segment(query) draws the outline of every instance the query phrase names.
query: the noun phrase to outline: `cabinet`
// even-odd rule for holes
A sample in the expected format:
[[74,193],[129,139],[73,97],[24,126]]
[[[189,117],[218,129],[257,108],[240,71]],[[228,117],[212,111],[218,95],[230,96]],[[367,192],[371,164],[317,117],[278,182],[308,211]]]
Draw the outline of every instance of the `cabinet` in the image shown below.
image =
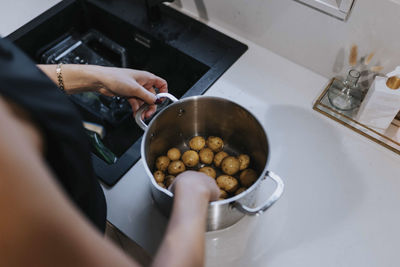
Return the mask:
[[296,1],[318,10],[324,13],[332,16],[337,18],[341,20],[346,20],[354,4],[355,0],[294,0]]

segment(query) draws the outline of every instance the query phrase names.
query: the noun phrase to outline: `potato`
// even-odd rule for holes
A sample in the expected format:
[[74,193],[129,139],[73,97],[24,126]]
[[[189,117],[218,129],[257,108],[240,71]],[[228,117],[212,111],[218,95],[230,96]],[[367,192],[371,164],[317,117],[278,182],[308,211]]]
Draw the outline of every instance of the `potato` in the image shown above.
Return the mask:
[[186,170],[185,166],[183,162],[179,160],[178,160],[170,163],[168,167],[168,173],[172,175],[176,175]]
[[245,191],[247,188],[243,187],[239,188],[237,191],[236,189],[235,195],[237,195]]
[[156,181],[156,182],[161,183],[163,182],[165,178],[165,174],[162,171],[158,170],[153,174],[153,175]]
[[158,182],[160,183],[157,183],[160,187],[165,188],[167,187],[163,184],[165,183]]
[[189,150],[185,152],[184,152],[182,156],[182,160],[184,164],[188,167],[192,167],[196,166],[199,162],[199,156],[197,152],[193,150]]
[[211,177],[214,179],[216,178],[216,171],[211,167],[206,166],[201,168],[200,167],[199,172],[202,172]]
[[224,145],[224,143],[222,139],[220,137],[210,136],[209,138],[208,136],[207,143],[206,141],[207,146],[215,152],[218,152],[222,150]]
[[195,136],[197,137],[193,137],[189,142],[189,145],[192,150],[194,150],[198,151],[202,149],[205,145],[206,143],[204,138],[200,136]]
[[175,176],[171,175],[167,175],[165,178],[165,185],[167,189],[170,185],[171,185],[175,178]]
[[256,172],[252,169],[247,169],[243,171],[242,172],[239,177],[241,184],[246,187],[249,187],[257,180],[258,176]]
[[172,161],[179,160],[181,156],[181,153],[179,149],[174,147],[174,148],[169,149],[167,153],[168,158]]
[[228,193],[225,191],[221,189],[220,190],[220,194],[219,199],[221,200],[222,199],[226,199],[228,197]]
[[170,159],[166,156],[161,156],[157,158],[156,163],[156,168],[161,171],[165,171],[167,170],[170,163]]
[[247,169],[250,163],[250,158],[249,156],[245,154],[242,154],[238,156],[238,161],[239,159],[240,165],[239,170],[242,170]]
[[229,157],[224,158],[221,164],[221,168],[223,172],[229,175],[233,175],[237,173],[239,170],[240,164],[239,160],[235,157],[231,156],[227,156]]
[[236,178],[233,177],[228,175],[220,175],[216,180],[218,186],[222,189],[228,192],[228,193],[232,193],[236,191],[238,189],[239,185],[239,184]]
[[200,150],[199,154],[201,162],[207,164],[211,164],[213,162],[214,156],[214,152],[209,148],[204,148]]
[[220,152],[218,152],[214,157],[214,164],[216,167],[220,167],[221,163],[222,162],[224,158],[229,156],[226,152],[222,151]]

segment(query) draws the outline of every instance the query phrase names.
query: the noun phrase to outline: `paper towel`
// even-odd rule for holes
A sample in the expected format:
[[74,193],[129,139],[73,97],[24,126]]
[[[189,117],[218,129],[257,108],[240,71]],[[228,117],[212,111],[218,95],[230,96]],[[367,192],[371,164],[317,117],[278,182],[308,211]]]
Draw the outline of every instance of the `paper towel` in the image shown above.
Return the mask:
[[[363,101],[357,114],[357,121],[367,126],[375,128],[381,130],[385,130],[388,128],[400,109],[400,89],[395,90],[390,88],[386,84],[387,78],[383,77],[377,76],[374,81],[369,90]],[[387,74],[387,77],[397,76],[400,77],[400,66],[393,71]]]

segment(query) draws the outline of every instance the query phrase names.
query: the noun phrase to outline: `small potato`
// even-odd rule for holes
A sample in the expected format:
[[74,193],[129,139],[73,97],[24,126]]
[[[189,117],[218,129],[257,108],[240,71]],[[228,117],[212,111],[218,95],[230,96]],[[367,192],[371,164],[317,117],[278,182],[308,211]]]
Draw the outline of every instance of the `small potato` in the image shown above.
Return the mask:
[[219,199],[226,199],[228,197],[228,193],[225,191],[221,189],[220,190],[220,194]]
[[170,185],[171,185],[175,178],[175,176],[171,175],[167,175],[165,178],[165,185],[167,189]]
[[247,188],[243,187],[239,188],[237,191],[236,189],[235,195],[237,195],[245,191]]
[[160,183],[157,183],[160,187],[165,188],[167,187],[163,184],[165,183],[158,182]]
[[207,146],[215,152],[218,152],[222,150],[224,145],[224,143],[222,139],[220,137],[210,136],[209,138],[208,136],[207,143],[206,141]]
[[203,167],[199,169],[199,172],[202,172],[211,177],[214,179],[216,178],[216,171],[211,167],[205,166],[207,167]]
[[197,137],[193,137],[189,142],[189,145],[192,150],[195,150],[198,151],[205,147],[206,142],[204,138],[200,136],[195,136]]
[[193,150],[189,150],[185,152],[184,152],[182,156],[182,160],[184,164],[188,167],[192,167],[196,166],[199,162],[199,156],[197,152]]
[[214,156],[214,152],[209,148],[204,148],[200,150],[199,154],[201,162],[207,164],[211,164],[213,161]]
[[170,159],[166,156],[161,156],[157,158],[156,163],[156,168],[161,171],[165,171],[167,170],[170,163]]
[[221,161],[222,163],[223,159],[229,156],[226,152],[222,151],[220,152],[219,152],[215,155],[214,160],[214,164],[216,167],[220,167],[221,165]]
[[236,178],[233,177],[228,175],[220,175],[216,180],[218,186],[222,189],[228,192],[228,193],[232,193],[236,191],[239,187],[239,184]]
[[172,148],[168,150],[167,154],[168,158],[172,161],[179,160],[181,156],[181,153],[179,149],[177,148]]
[[249,156],[245,154],[240,154],[242,155],[239,155],[238,159],[240,163],[239,171],[240,170],[242,170],[247,169],[250,163],[250,158]]
[[158,170],[153,174],[153,175],[156,181],[156,182],[161,183],[163,182],[165,178],[165,174],[162,171]]
[[227,156],[229,157],[224,158],[221,164],[221,168],[223,172],[229,175],[233,175],[237,173],[239,170],[240,164],[239,160],[235,157],[231,156]]
[[172,175],[176,175],[186,170],[185,166],[183,162],[179,160],[178,160],[170,163],[168,167],[168,173]]
[[252,169],[247,169],[243,171],[242,172],[239,178],[242,185],[246,187],[250,187],[257,179],[258,177],[256,171],[255,171]]

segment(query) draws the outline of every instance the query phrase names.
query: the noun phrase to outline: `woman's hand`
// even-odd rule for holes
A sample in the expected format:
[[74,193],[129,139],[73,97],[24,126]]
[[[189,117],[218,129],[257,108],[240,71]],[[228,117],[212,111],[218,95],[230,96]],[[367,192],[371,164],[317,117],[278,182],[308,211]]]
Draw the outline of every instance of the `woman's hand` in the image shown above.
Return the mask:
[[220,191],[214,179],[200,172],[192,171],[187,171],[178,175],[170,188],[174,193],[174,203],[170,219],[164,239],[153,262],[153,267],[164,266],[168,266],[181,267],[186,266],[197,267],[204,266],[204,254],[206,221],[209,201],[218,200]]
[[156,93],[155,88],[158,88],[159,93],[168,92],[167,82],[163,79],[149,72],[130,69],[116,68],[102,67],[98,74],[98,79],[100,83],[97,91],[108,96],[123,96],[128,97],[128,100],[132,107],[134,114],[144,102],[150,105],[149,109],[145,113],[145,117],[150,117],[156,110],[156,105],[154,105],[156,99],[155,95]]
[[[91,91],[95,91],[108,96],[120,96],[127,97],[134,114],[144,102],[150,105],[149,109],[145,113],[145,117],[150,117],[156,110],[156,105],[154,105],[156,99],[154,87],[159,89],[159,93],[168,92],[168,86],[165,80],[149,72],[123,68],[106,67],[93,65],[84,65],[66,64],[61,66],[61,70],[65,91],[69,94]],[[56,73],[56,65],[37,65],[54,83],[58,84],[58,79]]]
[[183,192],[188,192],[192,195],[195,194],[204,197],[208,201],[213,201],[218,200],[220,195],[220,191],[214,179],[201,172],[193,171],[185,171],[177,176],[174,181],[170,188],[172,192],[178,191]]

